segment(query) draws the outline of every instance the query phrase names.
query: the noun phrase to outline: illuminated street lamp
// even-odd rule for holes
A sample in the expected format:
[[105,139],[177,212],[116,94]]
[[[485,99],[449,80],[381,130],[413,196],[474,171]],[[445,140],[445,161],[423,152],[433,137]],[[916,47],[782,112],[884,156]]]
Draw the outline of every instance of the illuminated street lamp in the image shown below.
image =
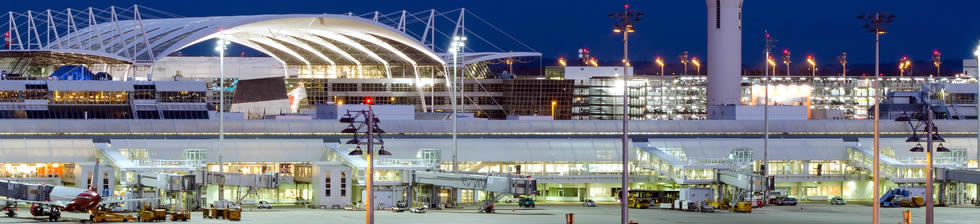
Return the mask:
[[551,112],[552,120],[554,120],[556,119],[555,112],[557,104],[557,102],[556,100],[552,100],[551,103]]
[[561,66],[565,67],[567,64],[567,63],[564,57],[560,57],[558,60],[558,62]]
[[629,222],[628,209],[627,205],[628,203],[627,193],[629,188],[629,146],[628,129],[629,113],[629,93],[628,78],[629,74],[628,39],[629,33],[636,32],[633,28],[633,24],[639,21],[644,14],[636,10],[629,9],[629,5],[625,4],[622,12],[610,14],[609,17],[613,18],[617,21],[614,25],[614,32],[623,33],[624,49],[624,60],[623,81],[624,85],[623,100],[623,124],[622,147],[622,173],[620,197],[621,223],[626,224]]
[[838,59],[842,66],[842,76],[846,77],[847,67],[846,68],[847,62],[847,53],[845,50],[839,57],[838,55]]
[[776,63],[772,57],[770,55],[767,60],[769,66],[772,67],[772,74],[775,75],[776,73],[776,67],[777,69]]
[[940,65],[942,64],[941,59],[941,54],[939,50],[937,49],[933,51],[933,54],[932,59],[934,66],[935,66],[937,71],[936,73],[936,77],[939,77],[940,75]]
[[684,69],[684,71],[683,75],[687,75],[687,71],[688,69],[687,65],[688,61],[688,53],[689,52],[685,51],[680,55],[679,56],[680,60],[683,65]]
[[[228,46],[231,42],[226,39],[219,37],[216,42],[217,45],[215,49],[219,54],[219,107],[218,105],[219,126],[218,161],[219,173],[224,174],[223,158],[224,128],[224,114],[225,106],[224,108],[225,97],[224,97],[226,88],[224,82],[224,53]],[[218,201],[224,200],[223,182],[219,184],[218,195]]]
[[786,72],[787,76],[789,76],[791,75],[790,71],[790,67],[791,61],[790,52],[788,49],[784,49],[783,54],[784,54],[783,58],[783,62],[786,66],[787,68]]
[[807,62],[811,65],[812,74],[815,78],[816,66],[815,60],[814,60],[812,55],[809,55],[807,58]]
[[911,63],[907,56],[903,56],[898,63],[900,71],[900,77],[903,77],[906,70],[910,70]]
[[663,61],[660,57],[657,57],[655,60],[658,65],[660,66],[661,70],[661,76],[664,76],[664,69],[665,65]]
[[[464,82],[465,78],[465,74],[459,79],[460,85],[457,85],[457,72],[458,56],[465,48],[466,36],[453,36],[449,51],[453,56],[453,81],[452,102],[453,110],[452,114],[453,118],[452,128],[453,152],[453,167],[452,171],[454,172],[458,171],[457,157],[458,151],[457,126],[458,114],[458,105],[457,100],[464,99],[460,101],[465,107],[465,98],[464,94],[465,86]],[[464,89],[461,90],[456,87],[462,86]],[[457,90],[459,93],[459,98],[457,98]],[[465,64],[464,69],[465,71]]]
[[[865,22],[864,28],[875,35],[875,62],[874,85],[874,120],[873,127],[874,131],[873,138],[873,148],[874,152],[873,161],[873,200],[873,213],[872,215],[873,223],[879,223],[880,213],[880,203],[878,203],[880,195],[880,132],[879,125],[880,109],[879,105],[880,93],[880,77],[881,75],[879,67],[879,50],[880,35],[887,33],[885,26],[892,23],[895,15],[888,13],[883,13],[875,12],[861,15],[856,18]],[[932,224],[932,214],[931,205],[928,205],[926,213],[926,220],[927,224]],[[926,198],[927,204],[931,203],[931,198]]]
[[693,57],[691,61],[692,64],[696,66],[697,70],[696,71],[696,75],[700,75],[700,64],[699,60],[695,57]]

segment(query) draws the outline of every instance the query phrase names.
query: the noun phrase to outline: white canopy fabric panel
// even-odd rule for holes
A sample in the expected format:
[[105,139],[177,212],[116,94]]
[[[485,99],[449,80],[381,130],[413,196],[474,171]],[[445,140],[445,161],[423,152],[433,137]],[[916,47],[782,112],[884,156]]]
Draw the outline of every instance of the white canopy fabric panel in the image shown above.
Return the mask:
[[[313,162],[323,160],[326,150],[322,139],[224,139],[224,162]],[[184,152],[189,149],[203,149],[208,151],[208,162],[217,162],[218,148],[218,139],[212,139],[111,139],[111,147],[118,149],[146,149],[151,159],[170,160],[179,160]]]
[[[347,36],[357,36],[373,38],[379,37],[396,42],[407,47],[412,51],[428,57],[428,61],[434,61],[441,66],[446,64],[441,58],[417,40],[404,33],[384,24],[360,17],[334,14],[281,14],[276,15],[221,16],[209,17],[194,17],[130,20],[101,23],[71,32],[66,32],[63,36],[72,38],[61,38],[45,45],[43,49],[55,52],[92,55],[112,58],[137,63],[152,63],[185,47],[214,38],[226,36],[230,40],[248,46],[255,46],[241,41],[259,37],[296,46],[311,47],[297,41],[289,35],[279,35],[283,33],[298,34],[304,36],[313,36],[311,31],[327,31]],[[278,52],[292,51],[289,47],[275,44]],[[307,56],[322,59],[322,55],[310,54],[300,60],[311,61]],[[266,51],[271,56],[283,59],[281,55]],[[317,53],[337,55],[334,50]],[[325,49],[336,48],[332,46],[319,46]],[[337,58],[348,56],[341,54]]]
[[[619,139],[611,138],[579,138],[575,139],[561,138],[486,138],[482,139],[462,138],[458,140],[458,161],[484,162],[497,161],[503,162],[524,161],[569,162],[574,161],[596,162],[605,161],[621,161],[621,145]],[[452,161],[453,146],[451,139],[440,138],[442,139],[385,139],[385,149],[392,152],[390,158],[399,159],[414,159],[419,149],[440,149],[442,161]],[[636,150],[631,150],[631,157],[636,157]],[[354,146],[347,145],[348,149]]]
[[153,84],[155,84],[156,91],[188,91],[195,92],[208,91],[205,83],[201,81],[154,81]]
[[96,149],[94,144],[91,139],[0,139],[0,162],[19,162],[30,163],[71,162],[94,161]]

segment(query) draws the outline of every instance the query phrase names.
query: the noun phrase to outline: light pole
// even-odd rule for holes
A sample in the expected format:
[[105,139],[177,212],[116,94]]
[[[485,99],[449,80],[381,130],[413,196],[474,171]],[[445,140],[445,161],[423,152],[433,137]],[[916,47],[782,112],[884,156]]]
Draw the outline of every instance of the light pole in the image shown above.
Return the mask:
[[[224,128],[224,98],[226,87],[225,88],[224,69],[224,53],[231,41],[219,37],[217,40],[217,45],[215,49],[219,54],[219,87],[218,85],[219,93],[219,104],[218,108],[219,114],[219,131],[218,154],[218,163],[220,175],[224,175],[223,158]],[[218,185],[218,200],[220,201],[224,200],[223,182],[224,180]]]
[[815,77],[815,73],[817,69],[816,70],[816,65],[815,61],[812,56],[813,55],[811,55],[807,57],[807,61],[810,65],[811,66],[812,76]]
[[898,64],[899,64],[900,73],[900,77],[904,77],[904,72],[909,69],[910,63],[910,61],[907,56],[903,56]]
[[838,57],[840,64],[841,62],[842,68],[842,77],[846,77],[847,68],[846,70],[847,61],[846,54],[847,52],[845,51],[839,56]]
[[[980,71],[980,49],[979,45],[974,52],[974,56],[977,57],[977,61],[978,71]],[[977,133],[977,145],[980,146],[980,117],[978,117],[977,122],[977,126],[978,130]],[[977,150],[977,170],[980,170],[980,150]],[[978,85],[978,88],[980,88],[980,72],[975,74]],[[975,99],[976,107],[980,112],[980,99]],[[980,197],[980,187],[977,187],[976,192],[979,199]],[[980,199],[976,200],[977,205],[980,205]]]
[[688,53],[689,52],[685,51],[680,55],[679,56],[680,60],[683,65],[684,69],[684,71],[683,75],[687,75],[687,71],[688,69],[687,65],[688,61]]
[[700,75],[700,63],[697,57],[693,57],[691,61],[692,64],[696,66],[696,76],[699,75]]
[[768,204],[770,190],[768,181],[773,181],[769,178],[768,167],[769,169],[768,152],[769,128],[768,106],[769,102],[769,93],[768,89],[769,85],[769,66],[773,66],[773,71],[772,75],[775,75],[775,68],[776,66],[770,55],[772,49],[776,40],[773,40],[767,30],[765,32],[765,43],[764,50],[766,57],[766,69],[764,79],[764,92],[765,90],[764,98],[764,140],[763,163],[763,167],[761,171],[763,176],[767,181],[765,188],[764,202]]
[[791,61],[790,52],[788,49],[784,49],[783,54],[783,63],[786,65],[787,69],[786,71],[787,77],[791,75],[790,71],[790,67]]
[[933,51],[933,58],[932,56],[933,63],[936,68],[936,77],[939,77],[940,75],[940,66],[942,63],[941,58],[941,54],[939,50],[938,49]]
[[[453,58],[453,71],[452,98],[453,114],[452,112],[453,119],[452,128],[453,132],[452,136],[453,144],[453,161],[452,172],[458,172],[457,155],[458,151],[457,126],[458,113],[457,104],[458,99],[456,94],[459,90],[457,84],[458,56],[465,46],[465,41],[468,39],[464,36],[454,36],[449,50]],[[459,96],[463,97],[461,91]]]
[[[364,99],[364,104],[368,105],[368,110],[352,111],[348,110],[346,114],[339,120],[342,124],[347,122],[348,126],[340,132],[353,134],[353,138],[345,143],[357,145],[355,149],[347,155],[356,156],[365,155],[367,164],[365,171],[366,187],[365,192],[367,197],[363,200],[365,207],[365,220],[367,224],[374,224],[374,218],[373,181],[375,144],[380,144],[381,148],[377,151],[378,155],[385,156],[393,155],[384,149],[382,134],[386,132],[378,127],[380,120],[375,115],[372,108],[373,100],[370,96]],[[363,152],[359,146],[363,144],[367,145],[367,153]]]
[[552,120],[556,120],[555,111],[556,110],[557,102],[556,100],[552,100],[551,105],[551,114]]
[[772,67],[772,75],[776,75],[776,67],[777,69],[776,63],[772,57],[771,56],[767,59],[768,64]]
[[[930,224],[934,222],[934,218],[933,185],[934,181],[933,172],[933,142],[940,142],[939,146],[935,148],[935,152],[950,152],[951,150],[943,146],[942,142],[946,141],[940,136],[933,120],[933,113],[931,96],[934,92],[931,83],[923,92],[926,94],[923,100],[924,104],[919,110],[912,113],[919,116],[909,116],[906,112],[895,121],[907,122],[913,134],[905,142],[916,142],[915,146],[908,151],[913,152],[926,152],[926,191],[925,199],[926,211],[926,223]],[[918,134],[919,129],[924,126],[925,137]],[[926,148],[923,148],[920,143],[924,138],[927,143]],[[925,116],[924,121],[921,116]],[[912,123],[913,119],[916,123]]]
[[[879,49],[880,35],[888,32],[884,29],[887,24],[893,23],[894,15],[889,13],[882,13],[876,12],[858,16],[858,20],[865,20],[864,28],[869,32],[874,33],[875,37],[875,62],[874,85],[874,122],[873,127],[874,131],[873,138],[873,146],[874,150],[873,167],[873,223],[879,223],[880,215],[880,203],[878,203],[880,195],[880,170],[879,166],[880,156],[880,131],[879,126],[880,110],[879,106],[880,92],[880,77],[881,75],[879,67]],[[927,214],[927,218],[932,214]]]
[[614,32],[623,33],[624,49],[623,92],[623,124],[622,147],[622,173],[620,197],[621,213],[621,224],[628,224],[629,220],[627,202],[628,204],[629,162],[629,139],[628,135],[629,107],[629,91],[628,80],[629,74],[628,39],[629,33],[636,32],[633,28],[634,23],[640,21],[643,13],[636,10],[629,9],[629,5],[625,4],[623,12],[609,14],[610,17],[615,19]]
[[663,61],[660,57],[657,57],[655,60],[658,65],[660,66],[661,70],[661,76],[663,76],[665,75],[664,71],[664,67],[665,65]]

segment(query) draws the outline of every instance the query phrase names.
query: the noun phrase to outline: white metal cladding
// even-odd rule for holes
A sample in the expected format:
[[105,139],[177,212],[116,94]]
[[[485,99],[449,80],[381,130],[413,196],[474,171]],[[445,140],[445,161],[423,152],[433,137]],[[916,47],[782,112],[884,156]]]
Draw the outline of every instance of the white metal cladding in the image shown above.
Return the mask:
[[13,91],[19,91],[26,90],[26,86],[24,85],[28,82],[26,81],[15,80],[12,80],[8,81],[0,81],[0,90]]
[[94,154],[96,149],[91,139],[0,139],[0,162],[8,162],[31,163],[36,162],[40,163],[61,162],[67,162],[90,161],[94,158]]
[[[674,138],[670,139],[649,139],[649,146],[662,151],[666,148],[676,148],[681,149],[689,160],[719,160],[728,158],[732,150],[740,148],[752,149],[754,159],[763,160],[764,143],[762,139],[703,138],[691,139],[683,139]],[[773,160],[849,160],[843,140],[839,138],[827,138],[825,139],[769,139],[768,159]]]
[[201,81],[155,81],[151,83],[155,85],[156,91],[176,91],[174,92],[183,91],[188,91],[195,92],[208,91],[205,83]]
[[[326,147],[321,139],[225,139],[224,151],[224,161],[229,162],[311,162],[325,160]],[[118,149],[146,149],[152,159],[171,160],[183,159],[182,154],[189,149],[204,149],[208,151],[208,162],[217,162],[218,139],[111,139],[111,147]]]
[[[486,138],[482,139],[470,138],[460,138],[458,142],[458,161],[486,162],[495,161],[501,162],[518,161],[526,161],[530,162],[537,161],[567,162],[578,161],[596,162],[605,161],[621,161],[621,140],[614,138],[534,138],[530,139],[502,138]],[[385,149],[391,152],[393,156],[381,158],[408,159],[414,159],[418,150],[423,149],[440,149],[442,161],[452,161],[453,146],[451,139],[412,139],[390,138],[385,140]],[[635,158],[636,152],[634,149],[631,153],[631,157]],[[350,144],[341,147],[354,148]]]
[[[217,120],[30,120],[6,119],[0,121],[0,133],[5,134],[67,133],[78,134],[107,133],[122,134],[212,134],[218,131]],[[481,120],[460,120],[458,132],[468,135],[606,135],[621,133],[621,121],[595,120],[553,121]],[[631,121],[631,133],[654,135],[722,135],[759,134],[763,132],[763,126],[757,121],[715,121],[711,120],[689,121],[651,121]],[[329,133],[339,133],[346,126],[334,120],[226,120],[225,129],[227,133],[236,134],[265,135],[307,135]],[[770,132],[776,134],[787,133],[797,135],[844,135],[857,133],[866,134],[872,132],[873,122],[868,120],[810,120],[806,121],[770,121]],[[380,122],[380,127],[390,134],[426,135],[451,133],[451,121],[439,120],[392,120]],[[959,134],[973,134],[976,130],[976,123],[953,120],[935,121],[942,132],[951,132]],[[880,130],[885,133],[898,134],[910,133],[907,124],[900,122],[882,121]]]
[[53,91],[123,91],[130,92],[134,91],[133,82],[96,81],[68,80],[63,81],[51,80],[53,81],[47,81],[48,90]]

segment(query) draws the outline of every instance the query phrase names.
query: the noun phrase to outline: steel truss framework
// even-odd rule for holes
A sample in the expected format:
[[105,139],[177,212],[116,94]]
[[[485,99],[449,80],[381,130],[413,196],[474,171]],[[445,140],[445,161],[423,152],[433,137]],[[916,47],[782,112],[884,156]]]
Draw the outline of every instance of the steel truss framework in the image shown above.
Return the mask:
[[[17,12],[8,12],[4,24],[6,28],[4,44],[0,54],[18,52],[48,52],[61,55],[76,55],[110,59],[137,67],[151,67],[157,61],[186,47],[215,38],[223,38],[269,55],[288,67],[295,67],[299,73],[320,73],[328,77],[342,73],[347,77],[364,77],[365,68],[371,68],[383,77],[392,78],[393,68],[403,77],[413,77],[418,81],[424,77],[445,76],[452,54],[445,53],[453,36],[469,36],[478,41],[479,45],[470,44],[465,51],[476,52],[470,46],[490,46],[501,53],[464,53],[463,65],[487,60],[521,57],[540,57],[540,53],[476,15],[463,9],[440,12],[434,9],[417,12],[399,11],[389,13],[373,12],[362,14],[295,14],[195,17],[184,17],[139,5],[124,8],[120,7],[53,10]],[[462,21],[470,16],[530,52],[508,52],[484,36],[467,29]],[[452,33],[443,32],[437,27],[452,28]],[[419,74],[421,68],[434,74]]]

